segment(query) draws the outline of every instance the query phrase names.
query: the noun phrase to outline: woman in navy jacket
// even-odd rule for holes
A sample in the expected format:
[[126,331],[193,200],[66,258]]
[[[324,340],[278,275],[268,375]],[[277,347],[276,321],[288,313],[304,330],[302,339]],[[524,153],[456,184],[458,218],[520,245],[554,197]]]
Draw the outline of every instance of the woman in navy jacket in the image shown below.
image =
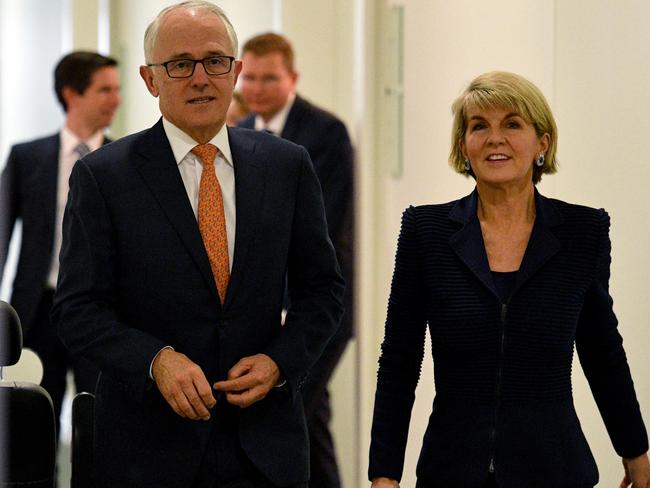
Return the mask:
[[557,131],[551,110],[538,88],[517,74],[491,71],[476,78],[453,105],[454,122],[450,163],[455,170],[476,179],[476,189],[467,197],[446,204],[409,207],[403,215],[379,368],[372,432],[369,473],[373,488],[399,486],[415,389],[420,373],[427,324],[432,340],[436,393],[417,468],[417,488],[483,487],[518,488],[593,487],[598,481],[598,470],[573,407],[571,372],[574,345],[616,452],[622,457],[626,475],[620,486],[650,487],[647,437],[608,290],[610,259],[609,218],[606,212],[543,197],[534,187],[543,174],[554,173]]

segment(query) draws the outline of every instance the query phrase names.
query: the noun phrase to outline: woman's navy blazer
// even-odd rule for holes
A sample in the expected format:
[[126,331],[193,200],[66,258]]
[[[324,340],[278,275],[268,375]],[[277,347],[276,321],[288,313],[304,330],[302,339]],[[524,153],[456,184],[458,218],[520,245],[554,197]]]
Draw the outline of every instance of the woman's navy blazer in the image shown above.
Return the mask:
[[509,300],[502,304],[492,280],[476,210],[477,192],[452,203],[407,208],[403,216],[378,375],[370,453],[369,477],[401,478],[415,388],[420,374],[427,324],[431,335],[436,394],[417,467],[418,487],[481,487],[492,470],[500,487],[593,487],[598,481],[598,470],[575,413],[572,396],[571,373],[574,345],[615,449],[620,456],[631,457],[647,452],[648,441],[608,290],[610,260],[609,217],[606,212],[543,197],[535,191],[536,221]]

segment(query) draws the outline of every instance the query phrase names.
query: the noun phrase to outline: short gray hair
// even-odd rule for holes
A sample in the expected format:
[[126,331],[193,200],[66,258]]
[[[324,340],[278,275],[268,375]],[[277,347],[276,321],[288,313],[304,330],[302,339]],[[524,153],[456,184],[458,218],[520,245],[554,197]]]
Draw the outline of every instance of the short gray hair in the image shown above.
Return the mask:
[[154,62],[151,58],[162,19],[171,12],[178,9],[201,10],[211,12],[221,19],[225,26],[233,48],[233,55],[237,57],[238,49],[238,42],[236,33],[230,21],[224,11],[216,5],[206,0],[189,0],[164,8],[149,25],[145,31],[144,40],[144,46],[145,62],[148,63]]

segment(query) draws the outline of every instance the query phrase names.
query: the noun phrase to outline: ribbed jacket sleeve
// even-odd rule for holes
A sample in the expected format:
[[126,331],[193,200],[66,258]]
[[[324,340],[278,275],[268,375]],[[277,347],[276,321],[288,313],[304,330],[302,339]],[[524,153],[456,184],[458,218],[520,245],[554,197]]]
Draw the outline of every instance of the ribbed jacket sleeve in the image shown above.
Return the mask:
[[419,379],[424,350],[426,326],[425,309],[425,302],[419,270],[419,254],[417,238],[417,225],[414,208],[410,207],[403,213],[385,327],[385,335],[381,350],[379,364],[370,453],[369,472],[369,479],[383,476],[399,480],[402,474],[405,450],[416,386]]
[[591,286],[587,291],[576,332],[576,347],[583,370],[586,376],[615,450],[622,457],[635,457],[648,451],[648,438],[641,415],[623,345],[623,340],[617,329],[618,322],[613,310],[613,300],[609,293],[610,263],[611,244],[609,236],[610,218],[602,208],[597,215],[600,231],[600,249],[598,266]]

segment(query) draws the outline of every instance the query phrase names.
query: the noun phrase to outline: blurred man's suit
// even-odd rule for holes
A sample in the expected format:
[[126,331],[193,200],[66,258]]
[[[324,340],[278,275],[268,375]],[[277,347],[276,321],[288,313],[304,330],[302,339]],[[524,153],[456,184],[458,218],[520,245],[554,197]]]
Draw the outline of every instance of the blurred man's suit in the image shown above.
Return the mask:
[[[327,385],[353,333],[353,249],[354,233],[353,186],[354,157],[349,135],[343,123],[336,117],[296,95],[280,136],[306,148],[309,153],[322,188],[326,211],[329,235],[334,245],[343,276],[346,282],[345,311],[339,329],[326,348],[322,356],[312,369],[306,382],[304,394],[305,407],[310,435],[311,463],[312,474],[319,480],[328,480],[324,486],[339,486],[337,467],[332,437],[329,428],[331,413],[329,395]],[[255,128],[255,115],[242,120],[240,127]]]
[[[74,168],[64,226],[61,270],[53,314],[59,322],[64,343],[101,367],[95,409],[95,451],[97,486],[193,488],[213,443],[232,442],[234,451],[239,448],[261,473],[276,486],[304,486],[308,478],[307,437],[301,394],[308,369],[319,356],[340,319],[343,284],[327,233],[320,189],[306,150],[267,134],[235,128],[227,130],[235,173],[236,227],[234,259],[225,302],[221,304],[201,234],[161,121],[150,129],[122,139],[82,159]],[[210,421],[193,421],[177,416],[150,380],[149,369],[155,355],[167,344],[186,354],[201,367],[210,383],[222,379],[240,358],[264,352],[278,364],[287,385],[272,390],[264,399],[243,410],[219,398]],[[285,279],[294,299],[283,328],[280,323]]]
[[[48,283],[54,252],[61,133],[57,134],[13,146],[3,172],[0,187],[0,278],[3,274],[9,245],[13,229],[17,221],[22,221],[22,234],[19,258],[12,290],[11,303],[19,315],[23,329],[25,347],[35,350],[45,365],[42,385],[52,397],[58,426],[61,406],[66,386],[66,375],[69,365],[73,367],[77,391],[93,391],[97,376],[97,370],[81,358],[71,358],[58,338],[55,326],[50,323],[49,315],[54,291],[52,283]],[[104,139],[104,145],[111,140]]]

